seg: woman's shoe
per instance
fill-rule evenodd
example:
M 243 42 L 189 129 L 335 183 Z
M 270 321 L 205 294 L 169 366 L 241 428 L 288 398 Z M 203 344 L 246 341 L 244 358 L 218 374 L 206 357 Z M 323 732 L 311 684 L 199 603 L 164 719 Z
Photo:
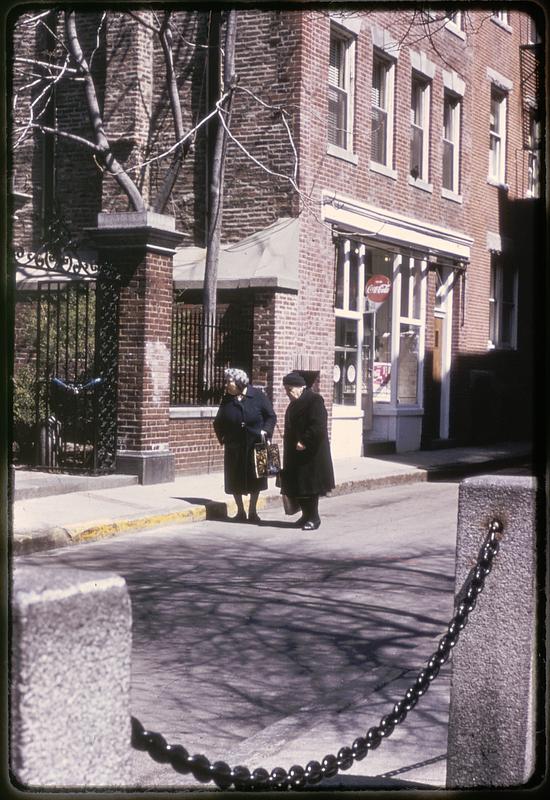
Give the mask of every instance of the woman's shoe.
M 255 512 L 249 514 L 248 518 L 248 522 L 255 524 L 259 524 L 261 521 L 261 517 L 260 519 L 259 515 Z
M 315 530 L 319 528 L 321 523 L 321 521 L 320 520 L 316 521 L 310 521 L 312 520 L 305 522 L 302 527 L 302 530 L 307 531 Z

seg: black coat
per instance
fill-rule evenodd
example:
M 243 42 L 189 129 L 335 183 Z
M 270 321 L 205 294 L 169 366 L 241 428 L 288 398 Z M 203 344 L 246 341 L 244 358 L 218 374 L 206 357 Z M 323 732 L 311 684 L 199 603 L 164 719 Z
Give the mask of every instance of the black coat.
M 229 394 L 224 395 L 213 423 L 215 432 L 219 442 L 224 446 L 224 470 L 225 492 L 229 494 L 246 494 L 259 491 L 267 488 L 267 478 L 257 479 L 254 472 L 253 453 L 253 445 L 261 440 L 261 431 L 265 430 L 270 439 L 276 423 L 276 416 L 269 400 L 262 390 L 248 385 L 246 393 L 241 401 Z
M 290 402 L 285 415 L 283 467 L 281 478 L 281 492 L 292 497 L 306 497 L 325 494 L 331 491 L 335 486 L 333 466 L 327 428 L 327 413 L 322 396 L 306 388 L 299 398 Z M 296 451 L 296 444 L 299 440 L 306 448 L 301 451 Z

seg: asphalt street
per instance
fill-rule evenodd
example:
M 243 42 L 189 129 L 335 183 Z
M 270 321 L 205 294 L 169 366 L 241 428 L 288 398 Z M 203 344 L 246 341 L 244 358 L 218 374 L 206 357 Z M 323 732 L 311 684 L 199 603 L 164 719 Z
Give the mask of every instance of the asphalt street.
M 323 522 L 319 530 L 307 533 L 295 528 L 279 507 L 265 509 L 261 526 L 214 520 L 168 526 L 18 558 L 14 564 L 65 564 L 84 569 L 113 571 L 125 577 L 131 597 L 133 614 L 132 713 L 148 728 L 160 732 L 170 741 L 217 760 L 270 768 L 306 762 L 348 745 L 389 711 L 433 652 L 453 612 L 458 483 L 418 483 L 322 499 L 320 505 Z M 352 788 L 445 785 L 446 728 L 450 669 L 447 665 L 417 707 L 381 747 L 331 783 Z M 192 780 L 135 752 L 134 787 L 193 786 Z

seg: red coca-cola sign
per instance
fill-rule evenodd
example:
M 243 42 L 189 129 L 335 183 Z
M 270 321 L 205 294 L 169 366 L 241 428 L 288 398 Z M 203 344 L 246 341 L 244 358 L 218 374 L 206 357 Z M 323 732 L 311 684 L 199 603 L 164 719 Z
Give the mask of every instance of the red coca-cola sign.
M 368 300 L 377 304 L 382 304 L 389 296 L 391 289 L 391 281 L 386 275 L 373 275 L 367 282 L 365 288 L 365 294 Z

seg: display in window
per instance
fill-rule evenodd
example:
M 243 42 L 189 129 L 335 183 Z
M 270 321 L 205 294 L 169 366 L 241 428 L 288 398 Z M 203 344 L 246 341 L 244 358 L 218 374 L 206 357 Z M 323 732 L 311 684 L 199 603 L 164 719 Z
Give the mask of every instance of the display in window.
M 391 362 L 377 362 L 375 361 L 373 365 L 373 395 L 375 400 L 381 402 L 389 402 L 391 399 Z
M 415 405 L 418 401 L 418 374 L 419 352 L 419 330 L 416 326 L 406 325 L 402 325 L 400 335 L 399 367 L 398 368 L 398 402 L 402 404 L 410 404 Z

